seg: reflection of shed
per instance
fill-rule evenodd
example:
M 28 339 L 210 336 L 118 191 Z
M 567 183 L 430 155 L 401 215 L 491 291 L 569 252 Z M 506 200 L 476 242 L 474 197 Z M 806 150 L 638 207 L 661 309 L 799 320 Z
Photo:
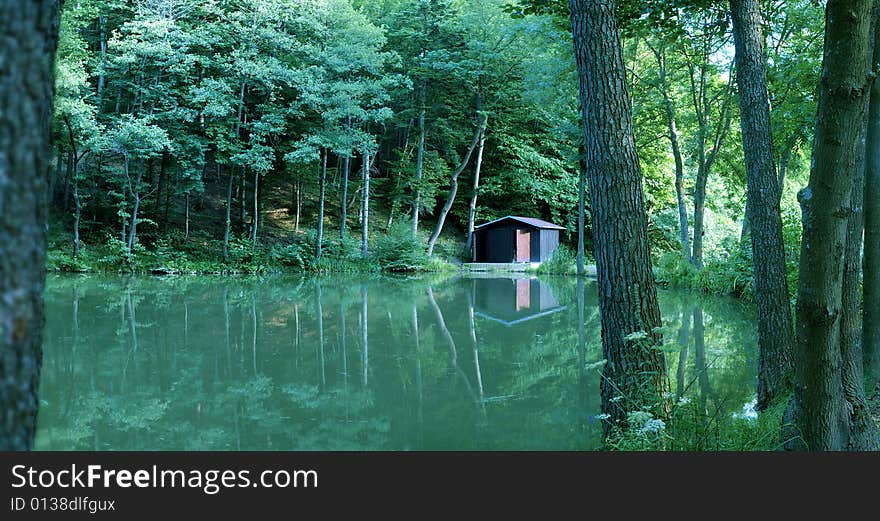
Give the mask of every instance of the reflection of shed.
M 563 227 L 539 219 L 514 216 L 507 216 L 479 226 L 474 229 L 473 263 L 497 263 L 544 262 L 550 258 L 559 245 L 559 232 Z
M 490 278 L 473 280 L 475 314 L 480 316 L 509 326 L 539 317 L 554 313 L 565 309 L 557 300 L 550 285 L 535 278 Z

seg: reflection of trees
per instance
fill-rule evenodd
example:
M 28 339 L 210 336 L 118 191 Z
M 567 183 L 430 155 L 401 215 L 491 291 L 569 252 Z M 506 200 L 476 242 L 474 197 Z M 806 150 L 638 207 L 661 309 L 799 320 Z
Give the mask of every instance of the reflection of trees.
M 568 309 L 509 327 L 479 316 L 479 281 L 411 278 L 335 279 L 179 278 L 161 279 L 50 278 L 46 300 L 48 317 L 42 397 L 48 402 L 41 411 L 38 447 L 61 449 L 257 449 L 544 448 L 567 449 L 588 448 L 593 444 L 590 417 L 599 412 L 597 382 L 588 364 L 600 358 L 598 317 L 593 284 L 572 279 L 551 279 L 555 295 Z M 710 403 L 742 399 L 754 391 L 742 384 L 749 379 L 750 322 L 711 302 L 704 306 L 704 338 L 699 357 L 681 353 L 676 379 L 693 377 L 693 389 L 706 395 Z M 665 294 L 665 306 L 691 310 L 692 302 Z M 697 336 L 684 329 L 685 343 Z

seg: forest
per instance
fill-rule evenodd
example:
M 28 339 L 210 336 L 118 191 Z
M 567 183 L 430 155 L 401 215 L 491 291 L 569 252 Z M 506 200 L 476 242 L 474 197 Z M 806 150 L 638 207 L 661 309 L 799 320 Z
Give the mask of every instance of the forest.
M 292 399 L 303 412 L 328 408 L 324 326 L 334 312 L 334 355 L 348 375 L 347 344 L 362 350 L 365 411 L 380 401 L 367 391 L 369 334 L 401 349 L 412 341 L 399 328 L 452 359 L 436 361 L 434 386 L 452 394 L 463 385 L 481 406 L 484 424 L 501 432 L 532 409 L 505 405 L 509 397 L 532 393 L 558 409 L 560 397 L 538 389 L 553 363 L 577 363 L 577 380 L 563 370 L 549 389 L 583 385 L 584 370 L 594 374 L 595 432 L 558 436 L 565 448 L 637 449 L 880 450 L 880 86 L 874 81 L 880 64 L 880 1 L 852 0 L 42 0 L 24 6 L 0 1 L 18 43 L 0 49 L 8 73 L 0 81 L 0 191 L 0 292 L 1 404 L 11 412 L 0 426 L 0 449 L 31 450 L 43 414 L 53 423 L 41 446 L 61 449 L 99 435 L 96 426 L 57 427 L 63 413 L 41 404 L 40 385 L 58 395 L 58 382 L 41 382 L 45 322 L 52 339 L 44 351 L 63 357 L 46 365 L 55 377 L 82 365 L 58 345 L 72 312 L 78 338 L 81 291 L 98 291 L 122 317 L 119 327 L 100 342 L 136 352 L 145 330 L 168 318 L 139 323 L 134 316 L 168 317 L 177 290 L 144 279 L 206 278 L 191 294 L 218 296 L 217 279 L 242 289 L 238 297 L 223 293 L 227 353 L 253 347 L 253 375 L 234 370 L 238 393 L 261 393 L 268 403 Z M 526 331 L 535 341 L 521 347 L 553 354 L 523 363 L 531 375 L 507 375 L 508 355 L 493 350 L 506 333 L 476 326 L 479 277 L 468 283 L 476 226 L 510 214 L 542 219 L 561 226 L 559 249 L 533 273 L 545 287 L 514 280 L 517 321 L 533 295 L 551 295 L 566 312 Z M 257 370 L 258 330 L 295 320 L 297 350 L 305 326 L 322 380 L 314 387 L 284 387 Z M 417 359 L 374 364 L 390 375 L 418 362 L 418 422 L 408 417 L 410 404 L 385 399 L 386 409 L 422 426 L 422 350 Z M 252 323 L 237 344 L 230 338 L 229 305 L 250 294 Z M 506 379 L 498 402 L 484 396 L 478 345 Z M 350 439 L 321 447 L 424 447 L 400 434 L 376 445 Z M 368 333 L 388 292 L 387 331 Z M 712 387 L 730 389 L 729 373 L 740 381 L 731 406 Z M 446 320 L 434 293 L 447 308 L 469 309 L 468 317 Z M 316 323 L 300 326 L 300 299 L 307 299 Z M 174 402 L 145 396 L 157 419 Z M 485 447 L 461 439 L 446 446 L 439 436 L 431 448 Z M 717 382 L 704 354 L 718 348 Z M 712 330 L 741 315 L 752 325 Z M 362 299 L 322 295 L 363 288 Z M 89 411 L 107 407 L 92 387 Z M 400 280 L 412 281 L 413 292 L 398 297 Z M 472 415 L 449 406 L 451 422 Z M 688 398 L 690 371 L 700 396 Z M 176 332 L 153 342 L 181 342 Z M 755 415 L 731 416 L 743 404 Z M 461 344 L 473 345 L 472 354 L 458 356 Z M 300 378 L 299 363 L 282 378 Z M 500 411 L 487 421 L 486 404 Z

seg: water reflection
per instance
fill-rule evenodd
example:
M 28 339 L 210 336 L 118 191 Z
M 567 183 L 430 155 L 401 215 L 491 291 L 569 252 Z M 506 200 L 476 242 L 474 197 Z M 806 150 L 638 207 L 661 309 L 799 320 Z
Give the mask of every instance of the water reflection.
M 50 276 L 46 294 L 47 321 L 38 449 L 312 450 L 591 449 L 600 444 L 598 364 L 602 357 L 595 285 L 570 278 L 354 278 L 123 278 Z M 741 410 L 754 396 L 756 340 L 750 311 L 724 298 L 696 301 L 692 295 L 661 292 L 661 306 L 667 323 L 671 385 L 677 397 L 696 400 L 707 416 Z

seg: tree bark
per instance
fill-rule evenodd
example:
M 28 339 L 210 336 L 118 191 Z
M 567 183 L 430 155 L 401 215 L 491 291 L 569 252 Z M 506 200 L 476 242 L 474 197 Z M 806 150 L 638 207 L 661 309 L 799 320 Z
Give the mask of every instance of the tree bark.
M 864 246 L 863 269 L 863 356 L 864 371 L 868 384 L 872 386 L 880 380 L 880 82 L 875 80 L 871 88 L 866 147 L 866 161 L 864 191 Z M 872 66 L 876 68 L 880 62 L 880 31 L 875 30 Z
M 363 155 L 362 176 L 363 181 L 362 194 L 361 227 L 362 225 L 362 257 L 367 258 L 369 254 L 368 242 L 369 222 L 369 200 L 370 170 L 370 154 L 365 152 Z
M 315 256 L 315 260 L 320 260 L 322 252 L 323 232 L 324 211 L 325 203 L 325 188 L 327 169 L 328 152 L 326 148 L 322 150 L 322 164 L 320 178 L 320 183 L 319 205 L 317 229 L 317 240 Z
M 867 56 L 871 14 L 871 0 L 830 0 L 826 7 L 825 45 L 809 185 L 798 194 L 803 216 L 803 229 L 797 309 L 797 338 L 799 354 L 796 358 L 797 383 L 796 387 L 797 423 L 802 438 L 808 450 L 844 450 L 850 445 L 850 423 L 845 412 L 840 334 L 843 280 L 848 221 L 852 211 L 851 197 L 857 148 L 870 85 L 867 75 Z
M 138 221 L 138 214 L 140 203 L 140 187 L 144 168 L 138 168 L 138 171 L 132 191 L 133 200 L 134 199 L 128 238 L 127 247 L 129 259 L 131 259 L 133 249 L 136 239 L 136 232 Z M 126 176 L 128 176 L 128 172 L 130 161 L 126 156 L 125 161 Z
M 414 189 L 412 228 L 413 238 L 417 237 L 421 199 L 421 182 L 423 170 L 425 143 L 425 123 L 426 101 L 426 82 L 423 81 L 420 92 L 420 108 L 418 120 L 419 134 L 419 140 L 417 154 Z
M 578 277 L 584 277 L 585 273 L 585 224 L 586 172 L 586 167 L 584 159 L 584 147 L 581 143 L 579 147 L 578 169 L 579 167 L 578 186 L 578 220 L 577 243 L 576 268 Z
M 632 114 L 618 29 L 614 15 L 615 3 L 608 0 L 570 0 L 572 27 L 584 129 L 585 157 L 589 188 L 598 276 L 599 305 L 601 317 L 603 355 L 606 361 L 600 386 L 603 412 L 610 416 L 605 428 L 615 425 L 625 428 L 628 412 L 647 405 L 665 417 L 666 366 L 663 352 L 655 348 L 662 343 L 662 324 L 651 265 L 641 174 L 633 133 Z
M 741 118 L 742 143 L 746 166 L 747 188 L 747 217 L 751 227 L 752 250 L 760 254 L 753 256 L 759 347 L 757 409 L 762 411 L 777 397 L 789 390 L 791 372 L 793 367 L 793 329 L 780 210 L 779 185 L 773 161 L 772 134 L 766 74 L 766 57 L 762 32 L 762 17 L 758 0 L 730 0 L 735 44 L 735 58 Z
M 487 118 L 485 114 L 478 114 L 477 128 L 471 143 L 464 157 L 459 165 L 451 174 L 450 185 L 450 191 L 446 202 L 441 210 L 437 223 L 428 243 L 427 254 L 431 255 L 444 225 L 447 216 L 454 202 L 458 187 L 458 177 L 467 165 L 472 154 L 485 130 Z
M 341 208 L 340 239 L 344 242 L 346 237 L 347 223 L 347 204 L 348 186 L 351 157 L 346 155 L 344 162 L 344 169 L 342 181 Z
M 254 170 L 253 206 L 252 227 L 251 231 L 252 233 L 252 243 L 256 247 L 258 234 L 259 216 L 259 182 L 260 174 L 258 170 Z
M 665 45 L 661 42 L 660 46 L 654 52 L 658 67 L 659 87 L 663 100 L 669 134 L 668 135 L 675 166 L 675 186 L 678 208 L 680 232 L 680 239 L 683 255 L 687 258 L 690 254 L 688 217 L 684 189 L 684 164 L 679 141 L 679 134 L 676 119 L 675 105 L 671 97 L 667 77 Z
M 228 179 L 226 202 L 225 223 L 224 232 L 223 257 L 224 261 L 228 261 L 229 251 L 229 245 L 231 226 L 231 210 L 234 174 L 231 168 Z M 218 177 L 221 169 L 220 164 L 217 163 Z
M 473 244 L 473 238 L 475 223 L 475 218 L 476 208 L 479 191 L 480 176 L 485 142 L 485 129 L 480 135 L 475 166 L 473 185 L 473 189 L 469 204 L 467 236 L 465 251 L 470 252 Z
M 42 361 L 43 299 L 45 276 L 47 205 L 46 189 L 51 167 L 52 140 L 50 126 L 52 120 L 54 85 L 54 57 L 57 46 L 60 2 L 53 0 L 37 0 L 28 2 L 0 2 L 0 19 L 4 20 L 4 36 L 0 43 L 4 71 L 16 71 L 0 74 L 0 152 L 0 198 L 0 412 L 0 451 L 30 450 L 33 446 L 39 402 L 37 394 Z

